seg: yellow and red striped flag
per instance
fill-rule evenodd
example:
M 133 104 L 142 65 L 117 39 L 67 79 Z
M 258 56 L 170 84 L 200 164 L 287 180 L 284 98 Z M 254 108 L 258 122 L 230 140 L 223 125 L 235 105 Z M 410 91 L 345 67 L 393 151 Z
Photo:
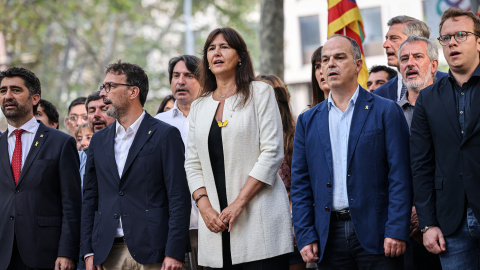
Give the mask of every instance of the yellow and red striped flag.
M 365 33 L 364 33 L 362 17 L 355 0 L 328 0 L 328 36 L 335 34 L 339 34 L 347 36 L 355 40 L 360 47 L 362 55 L 363 65 L 357 80 L 361 86 L 365 88 L 369 76 L 367 67 L 366 65 L 362 43 L 365 38 Z

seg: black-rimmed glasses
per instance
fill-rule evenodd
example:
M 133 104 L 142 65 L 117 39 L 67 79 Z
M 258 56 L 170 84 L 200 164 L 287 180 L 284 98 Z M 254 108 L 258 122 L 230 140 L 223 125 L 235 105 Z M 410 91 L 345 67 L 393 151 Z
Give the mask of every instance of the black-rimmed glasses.
M 461 43 L 466 41 L 467 37 L 467 36 L 471 34 L 477 36 L 475 37 L 480 37 L 480 36 L 472 32 L 466 31 L 459 31 L 452 35 L 448 35 L 443 35 L 437 38 L 439 42 L 442 46 L 448 46 L 451 41 L 452 36 L 453 36 L 457 43 Z
M 107 82 L 101 85 L 99 90 L 102 91 L 100 90 L 105 90 L 107 93 L 110 92 L 112 86 L 115 87 L 120 85 L 127 86 L 136 86 L 134 85 L 129 84 L 115 83 L 111 82 Z

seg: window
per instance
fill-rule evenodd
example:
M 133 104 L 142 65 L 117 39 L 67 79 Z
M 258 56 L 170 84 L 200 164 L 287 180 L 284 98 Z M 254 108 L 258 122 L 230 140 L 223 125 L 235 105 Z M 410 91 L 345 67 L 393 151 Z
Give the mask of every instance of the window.
M 382 26 L 379 22 L 381 17 L 381 11 L 380 7 L 361 9 L 361 13 L 363 21 L 364 26 L 365 38 L 363 45 L 365 56 L 380 55 L 383 53 L 383 38 Z
M 320 46 L 320 38 L 319 19 L 318 15 L 313 16 L 299 17 L 300 30 L 301 36 L 301 42 L 302 56 L 303 64 L 309 64 L 310 62 L 311 56 L 316 49 Z

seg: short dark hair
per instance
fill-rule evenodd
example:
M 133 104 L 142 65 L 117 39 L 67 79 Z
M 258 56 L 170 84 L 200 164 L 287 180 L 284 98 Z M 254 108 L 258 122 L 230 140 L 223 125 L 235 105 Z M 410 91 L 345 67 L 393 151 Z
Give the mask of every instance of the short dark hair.
M 59 123 L 59 114 L 56 107 L 50 102 L 46 100 L 42 99 L 41 98 L 38 104 L 43 108 L 44 112 L 48 118 L 49 124 L 58 123 Z M 57 124 L 57 130 L 58 128 L 59 124 L 58 126 Z
M 474 25 L 474 30 L 475 34 L 480 35 L 480 18 L 470 11 L 466 11 L 456 8 L 452 7 L 450 8 L 449 8 L 443 13 L 441 17 L 441 21 L 439 25 L 439 33 L 441 36 L 441 31 L 443 27 L 444 22 L 448 19 L 463 16 L 469 17 L 473 21 Z M 479 37 L 475 37 L 476 39 Z
M 169 81 L 171 85 L 171 83 L 173 75 L 173 70 L 176 64 L 181 61 L 184 61 L 187 69 L 192 73 L 194 74 L 198 81 L 198 72 L 197 68 L 199 64 L 201 61 L 201 59 L 195 56 L 191 55 L 182 55 L 180 56 L 174 57 L 170 59 L 168 67 L 169 77 Z
M 171 100 L 173 100 L 175 102 L 176 100 L 173 95 L 167 95 L 163 100 L 160 105 L 157 111 L 157 114 L 160 113 L 164 112 L 164 110 L 166 106 L 167 103 Z
M 139 65 L 126 62 L 122 62 L 119 59 L 118 62 L 108 65 L 106 69 L 106 74 L 111 73 L 116 75 L 120 75 L 124 74 L 126 77 L 126 83 L 138 87 L 140 91 L 139 95 L 139 99 L 142 106 L 143 107 L 146 101 L 149 89 L 148 77 L 145 71 Z
M 385 71 L 388 75 L 387 76 L 387 80 L 389 80 L 393 78 L 398 75 L 396 70 L 393 69 L 384 65 L 373 65 L 369 72 L 369 76 L 372 73 L 376 73 L 381 71 Z
M 40 81 L 36 75 L 31 71 L 24 68 L 18 67 L 13 67 L 1 72 L 0 73 L 0 83 L 5 78 L 19 77 L 23 79 L 25 87 L 28 89 L 29 93 L 29 97 L 33 96 L 33 95 L 37 94 L 41 97 L 41 85 Z M 39 104 L 33 106 L 33 112 L 35 113 Z
M 70 104 L 68 108 L 68 115 L 70 112 L 72 107 L 79 105 L 84 105 L 86 101 L 87 98 L 85 97 L 79 97 L 75 99 L 74 99 Z
M 101 91 L 95 91 L 86 98 L 85 105 L 87 113 L 88 113 L 88 105 L 91 101 L 95 101 L 101 99 L 100 92 Z

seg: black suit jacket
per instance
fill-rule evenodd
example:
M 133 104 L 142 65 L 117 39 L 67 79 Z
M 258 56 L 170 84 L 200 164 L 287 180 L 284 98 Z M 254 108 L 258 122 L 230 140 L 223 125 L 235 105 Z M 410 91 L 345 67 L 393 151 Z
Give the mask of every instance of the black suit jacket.
M 474 86 L 468 125 L 464 131 L 465 135 L 461 133 L 455 101 L 454 91 L 447 76 L 421 91 L 416 101 L 411 127 L 411 163 L 413 176 L 414 196 L 414 201 L 421 227 L 432 225 L 439 225 L 443 234 L 448 236 L 456 231 L 460 225 L 465 215 L 466 203 L 467 199 L 477 219 L 480 219 L 480 118 L 480 85 Z M 480 75 L 480 71 L 478 67 L 476 72 Z
M 81 199 L 79 165 L 79 160 L 74 138 L 60 131 L 51 128 L 38 121 L 40 124 L 20 175 L 18 185 L 15 185 L 8 152 L 7 131 L 0 136 L 0 269 L 6 269 L 10 262 L 14 238 L 16 234 L 18 248 L 23 261 L 29 268 L 54 268 L 55 261 L 59 256 L 72 258 L 75 262 L 78 258 L 79 246 Z
M 132 257 L 141 264 L 161 263 L 166 255 L 183 261 L 187 245 L 191 204 L 184 166 L 184 146 L 178 129 L 145 114 L 129 151 L 121 178 L 119 176 L 115 159 L 114 148 L 116 123 L 94 134 L 89 147 L 84 178 L 84 200 L 82 212 L 82 256 L 94 252 L 94 265 L 102 264 L 111 250 L 120 216 L 121 217 L 125 240 Z

